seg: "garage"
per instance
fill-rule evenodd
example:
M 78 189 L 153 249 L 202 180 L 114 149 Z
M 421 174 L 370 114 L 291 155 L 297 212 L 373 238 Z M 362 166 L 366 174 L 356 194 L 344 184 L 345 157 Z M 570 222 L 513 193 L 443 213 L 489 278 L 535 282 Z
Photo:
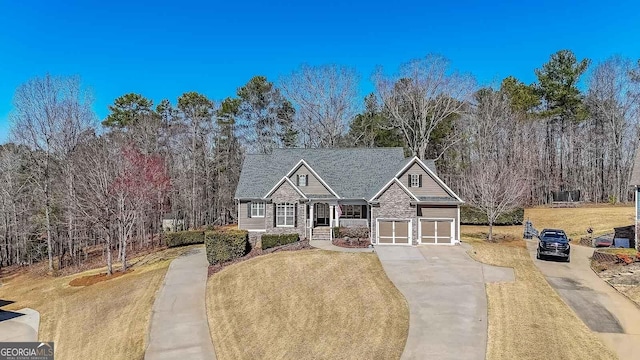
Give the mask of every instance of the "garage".
M 420 243 L 425 244 L 453 244 L 453 233 L 454 219 L 420 219 L 420 226 L 419 231 Z
M 410 233 L 411 223 L 409 220 L 377 220 L 377 227 L 378 225 L 377 234 L 378 238 L 376 243 L 380 244 L 402 244 L 407 245 L 411 244 L 411 237 Z

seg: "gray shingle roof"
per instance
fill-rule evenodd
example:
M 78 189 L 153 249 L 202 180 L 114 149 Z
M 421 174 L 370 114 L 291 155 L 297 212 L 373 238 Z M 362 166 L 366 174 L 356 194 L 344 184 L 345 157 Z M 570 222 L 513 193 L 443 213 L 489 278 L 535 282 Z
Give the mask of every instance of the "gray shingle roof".
M 404 158 L 403 148 L 351 148 L 349 149 L 277 149 L 271 154 L 250 154 L 245 157 L 239 183 L 235 195 L 235 199 L 254 199 L 261 198 L 265 195 L 302 159 L 342 198 L 355 199 L 368 199 L 387 183 L 410 159 Z M 435 173 L 435 163 L 431 160 L 426 160 L 426 165 Z
M 633 186 L 640 186 L 640 146 L 636 151 L 633 167 L 630 181 L 630 185 Z

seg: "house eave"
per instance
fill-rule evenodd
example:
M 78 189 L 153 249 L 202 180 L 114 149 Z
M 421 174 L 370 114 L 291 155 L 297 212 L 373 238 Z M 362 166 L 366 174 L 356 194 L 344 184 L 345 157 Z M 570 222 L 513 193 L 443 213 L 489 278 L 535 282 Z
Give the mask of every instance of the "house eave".
M 464 204 L 464 202 L 454 201 L 411 201 L 410 204 L 413 205 L 449 205 L 447 206 L 454 205 L 460 205 Z

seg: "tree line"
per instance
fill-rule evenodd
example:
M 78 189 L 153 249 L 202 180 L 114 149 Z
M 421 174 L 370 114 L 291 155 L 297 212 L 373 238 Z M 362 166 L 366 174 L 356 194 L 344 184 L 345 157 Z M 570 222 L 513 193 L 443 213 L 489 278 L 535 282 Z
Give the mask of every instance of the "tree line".
M 51 270 L 84 263 L 92 249 L 100 249 L 111 273 L 114 258 L 126 269 L 128 252 L 160 245 L 164 219 L 182 220 L 186 229 L 235 222 L 237 214 L 233 197 L 245 153 L 267 153 L 281 147 L 404 147 L 407 155 L 436 159 L 442 178 L 468 202 L 486 211 L 489 217 L 517 204 L 544 204 L 552 201 L 551 191 L 580 190 L 584 201 L 624 202 L 633 198 L 628 187 L 633 158 L 639 136 L 640 64 L 616 56 L 595 65 L 565 49 L 552 55 L 547 63 L 534 70 L 537 81 L 529 85 L 509 76 L 499 84 L 478 85 L 472 75 L 455 71 L 444 57 L 433 55 L 407 62 L 391 74 L 380 68 L 371 76 L 376 90 L 360 100 L 358 88 L 361 79 L 354 69 L 338 65 L 302 66 L 275 84 L 263 76 L 255 76 L 230 97 L 217 102 L 198 92 L 186 92 L 174 101 L 165 99 L 156 104 L 142 94 L 127 93 L 114 100 L 105 119 L 98 119 L 93 110 L 93 98 L 79 78 L 47 75 L 29 80 L 15 91 L 10 142 L 0 146 L 0 265 L 27 264 L 46 259 Z

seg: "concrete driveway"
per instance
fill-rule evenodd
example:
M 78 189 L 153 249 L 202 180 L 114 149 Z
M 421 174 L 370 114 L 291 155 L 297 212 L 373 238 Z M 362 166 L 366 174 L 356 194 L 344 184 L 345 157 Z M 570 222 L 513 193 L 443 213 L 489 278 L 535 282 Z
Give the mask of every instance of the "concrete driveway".
M 27 308 L 15 311 L 0 311 L 0 342 L 34 342 L 38 340 L 38 331 L 40 319 L 40 315 L 37 311 Z
M 601 338 L 605 344 L 615 351 L 620 359 L 638 359 L 640 352 L 640 309 L 631 301 L 622 295 L 600 278 L 591 270 L 589 257 L 593 254 L 593 249 L 577 245 L 571 247 L 571 263 L 535 259 L 537 242 L 530 240 L 527 244 L 531 257 L 536 265 L 544 275 L 549 283 L 585 324 Z
M 402 359 L 485 359 L 487 336 L 487 301 L 484 283 L 494 281 L 514 281 L 513 269 L 495 267 L 479 263 L 471 259 L 462 246 L 423 246 L 419 247 L 401 246 L 377 246 L 376 251 L 388 276 L 405 297 L 409 304 L 410 316 L 409 333 Z

